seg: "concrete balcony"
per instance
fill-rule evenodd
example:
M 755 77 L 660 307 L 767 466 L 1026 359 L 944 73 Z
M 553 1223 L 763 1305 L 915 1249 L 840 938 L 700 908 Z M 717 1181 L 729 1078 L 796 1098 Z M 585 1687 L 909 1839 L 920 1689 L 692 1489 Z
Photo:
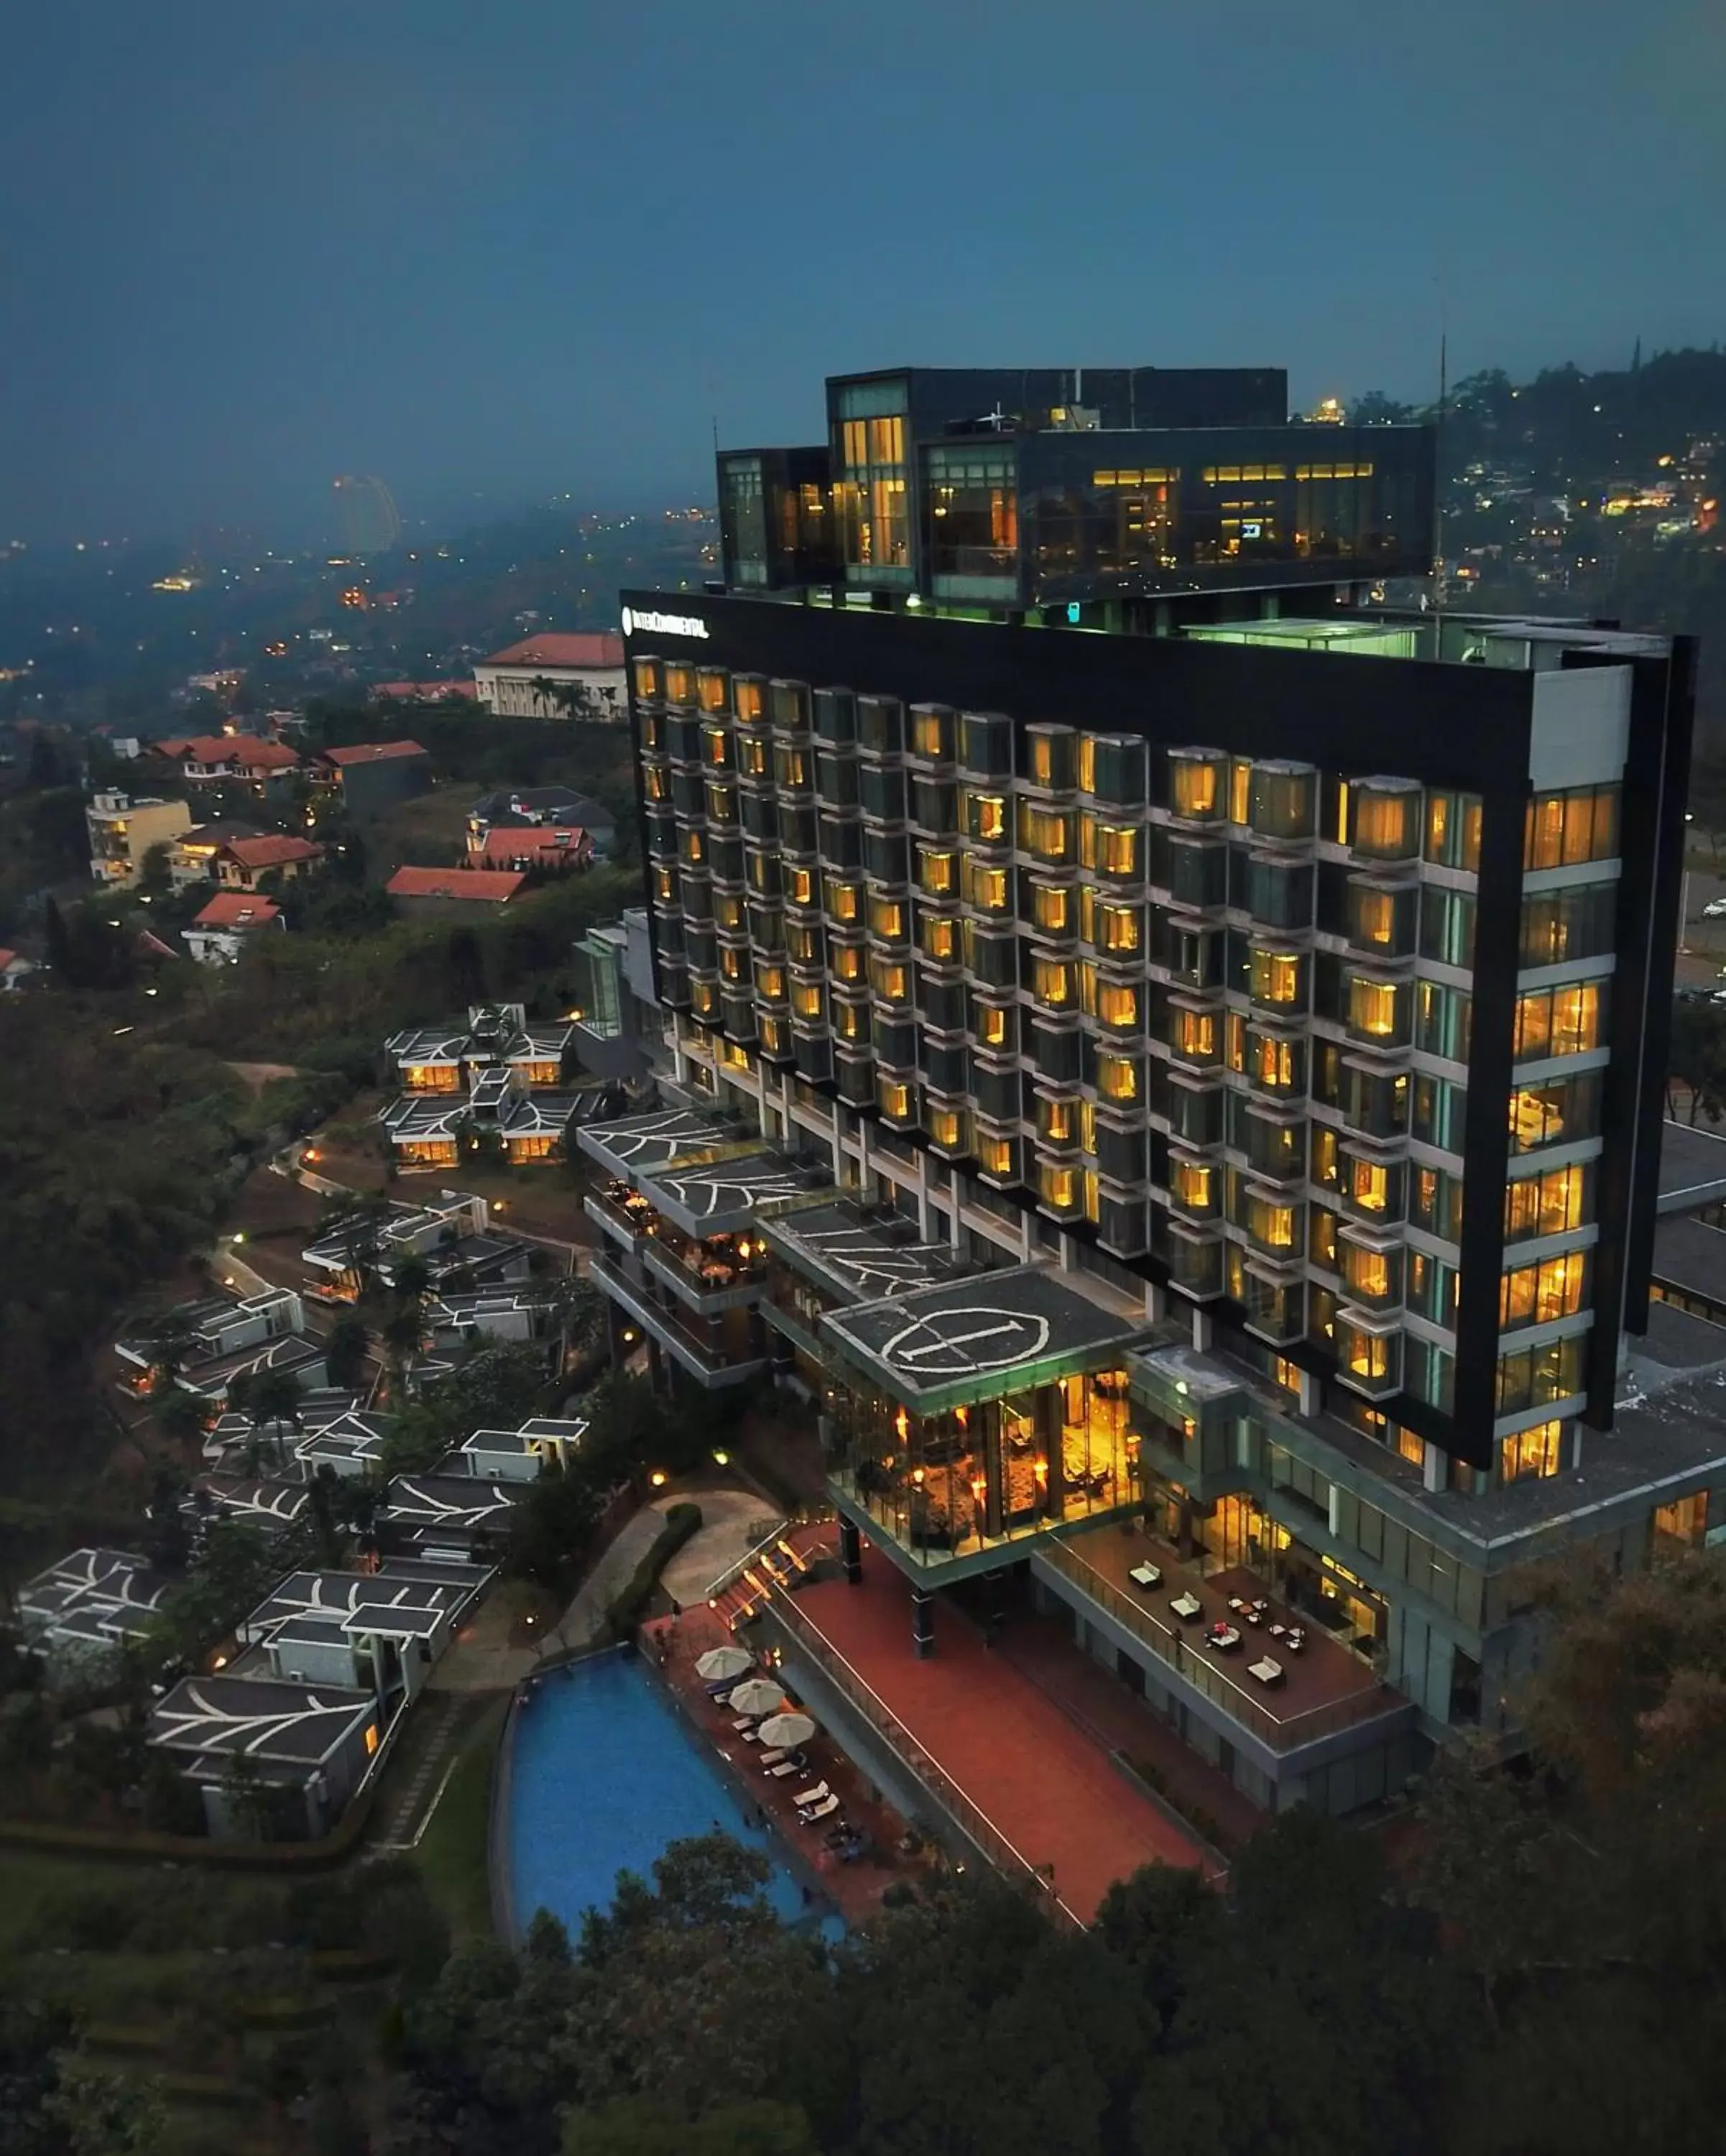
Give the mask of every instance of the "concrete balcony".
M 757 1321 L 746 1308 L 734 1308 L 707 1318 L 662 1299 L 662 1293 L 643 1271 L 632 1267 L 629 1261 L 604 1255 L 594 1257 L 589 1276 L 665 1353 L 704 1389 L 717 1389 L 748 1382 L 769 1367 Z

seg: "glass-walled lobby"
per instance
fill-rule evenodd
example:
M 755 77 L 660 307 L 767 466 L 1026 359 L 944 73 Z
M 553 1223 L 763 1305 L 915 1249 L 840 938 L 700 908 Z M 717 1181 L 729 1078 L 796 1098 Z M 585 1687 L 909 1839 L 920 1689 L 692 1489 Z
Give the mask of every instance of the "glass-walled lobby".
M 933 1568 L 1013 1542 L 1132 1508 L 1140 1501 L 1140 1439 L 1132 1424 L 1127 1373 L 1112 1368 L 1066 1376 L 979 1401 L 920 1414 L 881 1393 L 829 1378 L 824 1399 L 830 1474 L 836 1490 L 850 1498 L 917 1563 Z

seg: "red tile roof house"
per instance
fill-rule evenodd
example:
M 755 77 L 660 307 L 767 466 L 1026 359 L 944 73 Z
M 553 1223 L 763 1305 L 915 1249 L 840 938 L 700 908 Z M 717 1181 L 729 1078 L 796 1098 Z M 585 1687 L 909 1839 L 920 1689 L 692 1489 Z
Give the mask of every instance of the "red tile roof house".
M 622 639 L 614 634 L 538 634 L 475 665 L 474 679 L 479 701 L 496 716 L 506 717 L 572 717 L 622 724 L 627 717 Z
M 496 828 L 489 832 L 482 847 L 469 850 L 469 859 L 477 868 L 559 875 L 591 867 L 595 855 L 592 839 L 584 829 L 567 826 L 550 829 Z
M 268 896 L 236 891 L 218 892 L 182 933 L 192 956 L 201 963 L 214 965 L 236 963 L 248 939 L 260 931 L 282 931 L 286 926 L 279 908 Z
M 473 681 L 452 680 L 430 682 L 395 681 L 372 685 L 369 693 L 375 700 L 407 702 L 430 702 L 473 700 L 478 693 Z
M 148 755 L 176 764 L 187 786 L 234 784 L 247 785 L 259 794 L 291 778 L 300 765 L 299 753 L 284 742 L 242 735 L 172 738 L 150 744 Z
M 314 760 L 311 773 L 314 784 L 339 795 L 349 814 L 361 816 L 378 814 L 402 800 L 428 791 L 432 784 L 430 753 L 417 742 L 403 740 L 349 746 L 322 751 Z
M 231 840 L 219 850 L 215 862 L 217 880 L 225 890 L 256 891 L 260 877 L 274 872 L 287 880 L 305 872 L 324 858 L 325 848 L 314 842 L 288 834 L 268 834 L 259 837 Z
M 516 896 L 528 880 L 525 874 L 461 868 L 428 868 L 404 866 L 397 870 L 386 886 L 387 893 L 407 914 L 453 921 L 487 916 Z

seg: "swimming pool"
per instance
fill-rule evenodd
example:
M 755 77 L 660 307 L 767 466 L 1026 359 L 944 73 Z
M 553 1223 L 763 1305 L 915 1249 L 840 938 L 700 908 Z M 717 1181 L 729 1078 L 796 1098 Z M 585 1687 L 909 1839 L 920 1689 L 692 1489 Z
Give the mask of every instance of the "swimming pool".
M 772 1868 L 763 1892 L 776 1912 L 787 1922 L 810 1920 L 812 1911 L 774 1836 L 745 1823 L 740 1799 L 720 1765 L 704 1753 L 654 1677 L 632 1652 L 621 1650 L 583 1659 L 546 1675 L 515 1712 L 508 1794 L 507 1853 L 514 1920 L 522 1931 L 542 1906 L 563 1922 L 574 1938 L 586 1908 L 610 1906 L 618 1871 L 626 1867 L 650 1880 L 652 1864 L 673 1840 L 709 1833 L 714 1825 L 766 1856 Z M 837 1917 L 822 1914 L 822 1930 L 835 1934 L 843 1928 Z

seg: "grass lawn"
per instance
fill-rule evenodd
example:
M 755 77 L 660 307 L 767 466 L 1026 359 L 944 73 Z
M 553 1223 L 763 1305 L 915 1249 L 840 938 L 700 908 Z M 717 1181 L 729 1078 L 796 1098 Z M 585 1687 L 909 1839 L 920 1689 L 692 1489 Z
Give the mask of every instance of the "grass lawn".
M 415 1856 L 427 1887 L 457 1936 L 488 1933 L 493 1928 L 488 1854 L 492 1784 L 509 1702 L 499 1698 L 489 1707 L 467 1738 Z

